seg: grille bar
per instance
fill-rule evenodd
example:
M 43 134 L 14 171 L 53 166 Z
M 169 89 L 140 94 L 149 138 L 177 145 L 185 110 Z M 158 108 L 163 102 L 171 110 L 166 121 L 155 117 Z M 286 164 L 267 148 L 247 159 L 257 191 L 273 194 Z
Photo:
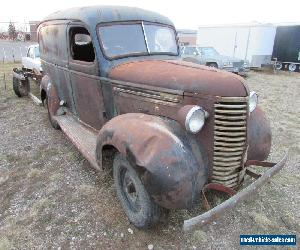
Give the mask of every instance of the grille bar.
M 245 126 L 241 127 L 230 127 L 218 126 L 218 131 L 221 130 L 230 131 L 228 130 L 233 131 L 243 131 L 241 130 L 246 131 L 246 127 Z
M 245 110 L 237 110 L 233 109 L 229 110 L 221 109 L 216 109 L 215 111 L 216 113 L 227 114 L 245 114 L 248 112 Z
M 221 152 L 234 152 L 242 150 L 243 152 L 244 148 L 245 147 L 237 147 L 231 148 L 225 147 L 215 146 L 214 149 L 215 153 L 216 151 Z
M 226 152 L 218 152 L 218 151 L 213 155 L 218 156 L 225 156 L 229 157 L 232 156 L 236 156 L 240 155 L 243 151 Z
M 241 171 L 243 167 L 243 161 L 247 138 L 247 116 L 248 112 L 247 97 L 243 98 L 229 97 L 223 97 L 220 101 L 214 104 L 215 111 L 214 122 L 214 154 L 213 163 L 212 182 L 219 183 L 232 188 L 236 187 L 239 183 L 240 179 Z
M 222 135 L 227 136 L 225 135 L 232 136 L 243 136 L 244 134 L 244 132 L 232 132 L 234 131 L 230 132 L 225 132 L 219 131 L 215 131 L 215 135 Z
M 221 120 L 223 119 L 228 120 L 237 120 L 246 119 L 246 115 L 242 116 L 241 115 L 235 116 L 218 115 L 217 115 L 215 115 L 215 118 L 217 118 Z

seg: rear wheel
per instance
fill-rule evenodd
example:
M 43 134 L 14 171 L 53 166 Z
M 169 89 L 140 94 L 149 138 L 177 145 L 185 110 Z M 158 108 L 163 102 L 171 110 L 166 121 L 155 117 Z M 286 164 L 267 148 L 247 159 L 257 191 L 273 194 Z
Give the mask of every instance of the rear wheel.
M 52 110 L 50 109 L 49 100 L 47 96 L 46 99 L 44 101 L 45 104 L 48 112 L 48 116 L 50 123 L 54 129 L 60 129 L 60 127 L 56 120 L 53 118 L 54 114 Z
M 288 67 L 289 71 L 293 72 L 296 71 L 296 66 L 297 68 L 296 64 L 292 63 L 291 64 L 290 63 Z
M 113 173 L 118 197 L 125 212 L 130 222 L 138 228 L 143 229 L 148 229 L 159 221 L 160 216 L 162 215 L 163 209 L 158 205 L 154 202 L 147 192 L 138 175 L 134 168 L 130 164 L 125 157 L 124 157 L 119 153 L 117 153 L 114 160 L 113 165 Z

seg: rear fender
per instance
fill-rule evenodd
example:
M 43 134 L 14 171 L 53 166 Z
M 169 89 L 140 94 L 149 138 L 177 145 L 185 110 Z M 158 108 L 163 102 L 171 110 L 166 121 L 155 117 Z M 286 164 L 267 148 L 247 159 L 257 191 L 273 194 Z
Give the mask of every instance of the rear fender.
M 55 115 L 60 106 L 60 100 L 55 86 L 50 79 L 51 78 L 47 75 L 46 75 L 42 78 L 40 87 L 42 103 L 43 101 L 43 104 L 47 96 L 48 100 L 48 102 L 49 112 L 52 114 L 50 115 Z
M 110 145 L 114 147 L 129 160 L 129 161 L 137 170 L 146 189 L 153 199 L 160 205 L 167 208 L 185 208 L 190 207 L 197 199 L 202 188 L 207 181 L 207 169 L 201 157 L 204 153 L 198 143 L 193 142 L 194 138 L 188 134 L 176 121 L 150 115 L 129 113 L 129 114 L 120 115 L 112 119 L 101 129 L 97 139 L 97 144 L 96 155 L 99 166 L 102 166 L 102 150 L 105 145 Z

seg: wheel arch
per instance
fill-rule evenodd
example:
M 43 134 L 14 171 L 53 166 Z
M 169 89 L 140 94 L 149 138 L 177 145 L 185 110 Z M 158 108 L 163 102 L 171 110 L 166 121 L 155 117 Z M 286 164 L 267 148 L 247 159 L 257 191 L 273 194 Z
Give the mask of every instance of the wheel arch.
M 219 63 L 216 61 L 210 60 L 206 62 L 205 65 L 208 66 L 211 64 L 216 64 L 219 69 Z
M 44 102 L 48 97 L 49 101 L 49 110 L 51 113 L 51 114 L 55 115 L 56 111 L 59 109 L 60 105 L 60 99 L 57 90 L 56 86 L 53 83 L 50 78 L 48 74 L 44 75 L 41 81 L 40 88 L 40 94 L 42 102 Z
M 96 158 L 99 166 L 103 168 L 103 150 L 108 149 L 112 149 L 119 152 L 136 168 L 140 175 L 141 179 L 147 190 L 152 197 L 157 203 L 166 208 L 184 208 L 191 207 L 203 186 L 207 181 L 207 168 L 202 160 L 199 161 L 199 156 L 203 153 L 191 146 L 189 141 L 193 139 L 188 136 L 186 131 L 176 121 L 155 116 L 150 115 L 129 113 L 115 117 L 105 124 L 98 134 L 96 150 Z M 194 154 L 198 154 L 197 158 Z

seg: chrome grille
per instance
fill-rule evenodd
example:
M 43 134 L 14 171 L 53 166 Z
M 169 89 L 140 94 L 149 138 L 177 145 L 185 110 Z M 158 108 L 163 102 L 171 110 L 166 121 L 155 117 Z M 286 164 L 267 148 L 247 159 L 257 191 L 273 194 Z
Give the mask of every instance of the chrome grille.
M 238 68 L 240 68 L 244 66 L 244 61 L 240 61 L 238 62 L 233 62 L 233 67 Z
M 232 188 L 237 186 L 242 178 L 243 171 L 243 161 L 247 138 L 247 115 L 248 111 L 247 98 L 231 97 L 222 97 L 219 102 L 214 104 L 215 117 L 214 118 L 214 150 L 213 163 L 212 182 L 219 183 Z

